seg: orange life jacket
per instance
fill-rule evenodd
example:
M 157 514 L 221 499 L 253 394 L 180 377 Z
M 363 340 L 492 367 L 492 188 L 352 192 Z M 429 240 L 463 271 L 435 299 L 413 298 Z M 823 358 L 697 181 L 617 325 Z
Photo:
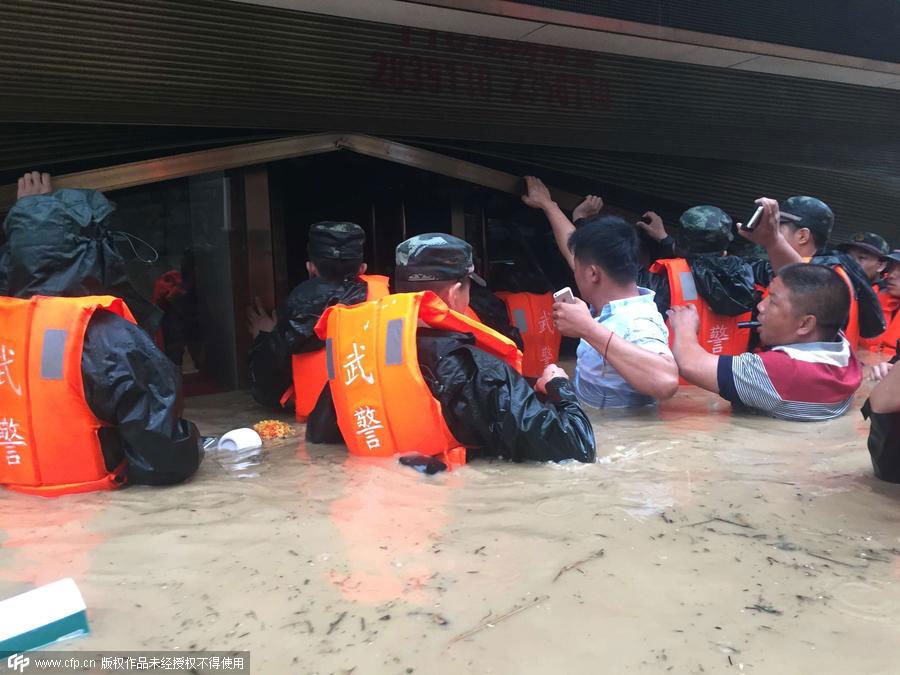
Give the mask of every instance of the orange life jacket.
M 316 332 L 326 343 L 328 377 L 339 427 L 350 452 L 357 455 L 386 456 L 407 452 L 442 456 L 448 465 L 465 463 L 465 450 L 453 437 L 444 420 L 440 404 L 433 396 L 420 371 L 417 355 L 416 332 L 420 321 L 435 329 L 473 334 L 479 348 L 498 357 L 520 372 L 522 355 L 512 341 L 480 323 L 452 310 L 432 292 L 392 295 L 378 300 L 349 307 L 338 305 L 326 310 L 316 327 Z
M 861 339 L 860 335 L 859 318 L 859 305 L 856 290 L 851 280 L 844 269 L 838 265 L 833 268 L 842 278 L 847 285 L 850 293 L 850 307 L 848 321 L 844 334 L 850 345 L 854 350 L 858 348 Z
M 836 265 L 831 268 L 844 280 L 848 288 L 850 296 L 850 305 L 847 325 L 843 332 L 845 337 L 853 350 L 856 350 L 860 344 L 859 307 L 858 299 L 854 284 L 842 266 Z M 804 263 L 810 263 L 813 258 L 808 256 L 803 258 Z
M 116 488 L 125 482 L 125 460 L 112 470 L 107 469 L 97 431 L 106 424 L 96 418 L 85 399 L 82 375 L 82 355 L 85 332 L 92 316 L 99 309 L 110 311 L 134 323 L 133 317 L 122 299 L 105 296 L 64 298 L 35 296 L 30 299 L 0 298 L 0 484 L 11 490 L 44 496 L 52 496 Z
M 900 338 L 900 300 L 884 292 L 880 292 L 878 295 L 887 324 L 887 330 L 880 335 L 873 338 L 860 338 L 860 348 L 891 357 L 896 355 L 897 342 Z
M 541 294 L 500 292 L 496 294 L 506 305 L 511 324 L 518 328 L 523 340 L 523 375 L 536 378 L 541 376 L 546 366 L 556 362 L 559 356 L 561 337 L 552 319 L 553 297 L 551 293 Z
M 306 422 L 316 404 L 327 381 L 326 359 L 325 348 L 317 351 L 292 355 L 292 362 L 293 384 L 284 395 L 280 401 L 284 406 L 291 397 L 295 396 L 295 409 L 297 422 Z M 389 294 L 389 280 L 387 276 L 373 275 L 362 275 L 358 278 L 367 284 L 367 300 L 379 299 Z
M 694 305 L 700 317 L 699 341 L 706 351 L 718 355 L 738 355 L 747 351 L 750 337 L 750 328 L 738 328 L 737 323 L 750 320 L 752 312 L 747 312 L 738 316 L 727 316 L 714 313 L 706 302 L 697 292 L 694 278 L 689 265 L 684 258 L 658 260 L 650 268 L 651 273 L 667 272 L 671 295 L 670 306 Z M 670 329 L 670 346 L 674 341 L 674 334 Z

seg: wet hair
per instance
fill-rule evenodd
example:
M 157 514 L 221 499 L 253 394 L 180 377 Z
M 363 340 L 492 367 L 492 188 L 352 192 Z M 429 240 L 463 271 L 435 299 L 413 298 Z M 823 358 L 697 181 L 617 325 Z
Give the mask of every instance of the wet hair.
M 568 247 L 579 262 L 598 265 L 614 280 L 619 283 L 635 282 L 638 270 L 637 254 L 638 248 L 638 240 L 634 226 L 619 216 L 606 215 L 594 218 L 589 220 L 575 230 L 569 238 Z
M 363 259 L 344 260 L 321 258 L 314 258 L 310 260 L 315 266 L 319 276 L 332 283 L 339 283 L 348 279 L 355 278 L 359 273 L 359 269 L 363 262 Z
M 850 308 L 850 292 L 846 284 L 839 274 L 829 267 L 815 264 L 798 263 L 789 265 L 781 269 L 778 275 L 789 292 L 792 306 L 797 316 L 812 315 L 816 318 L 819 337 L 825 340 L 836 340 L 838 331 L 846 325 Z
M 419 281 L 408 281 L 395 279 L 392 288 L 393 292 L 398 293 L 416 293 L 426 291 L 432 291 L 437 295 L 442 297 L 451 287 L 457 283 L 463 284 L 463 287 L 471 283 L 471 279 L 467 276 L 461 279 L 453 280 L 427 281 L 423 282 Z

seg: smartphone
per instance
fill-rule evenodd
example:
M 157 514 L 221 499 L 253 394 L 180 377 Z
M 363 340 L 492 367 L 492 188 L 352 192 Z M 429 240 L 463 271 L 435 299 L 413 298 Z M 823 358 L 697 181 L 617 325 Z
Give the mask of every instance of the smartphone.
M 562 289 L 554 293 L 553 296 L 554 302 L 558 302 L 565 303 L 574 304 L 575 302 L 574 296 L 569 286 Z
M 759 206 L 746 224 L 743 224 L 742 229 L 746 231 L 753 231 L 757 226 L 761 218 L 763 211 L 763 206 Z

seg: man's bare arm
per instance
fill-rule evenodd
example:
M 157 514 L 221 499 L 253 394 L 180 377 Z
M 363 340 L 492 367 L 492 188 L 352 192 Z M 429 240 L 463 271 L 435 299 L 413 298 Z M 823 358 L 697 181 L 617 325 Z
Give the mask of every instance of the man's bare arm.
M 678 387 L 678 369 L 673 357 L 647 350 L 611 333 L 607 328 L 595 322 L 592 329 L 584 338 L 597 352 L 603 355 L 616 370 L 636 391 L 659 400 L 666 400 L 674 396 Z
M 719 393 L 718 380 L 718 367 L 719 357 L 709 353 L 700 345 L 697 337 L 699 326 L 699 318 L 693 306 L 674 307 L 668 311 L 670 327 L 674 333 L 673 351 L 681 376 L 690 383 L 714 393 Z
M 530 207 L 543 210 L 551 226 L 559 250 L 571 268 L 574 269 L 574 257 L 568 246 L 569 237 L 576 230 L 574 225 L 553 200 L 547 187 L 540 179 L 532 176 L 525 176 L 528 191 L 522 198 L 523 202 Z M 602 199 L 599 205 L 602 209 Z
M 869 397 L 869 403 L 873 412 L 878 413 L 896 413 L 900 412 L 900 368 L 895 364 L 887 374 L 872 391 Z

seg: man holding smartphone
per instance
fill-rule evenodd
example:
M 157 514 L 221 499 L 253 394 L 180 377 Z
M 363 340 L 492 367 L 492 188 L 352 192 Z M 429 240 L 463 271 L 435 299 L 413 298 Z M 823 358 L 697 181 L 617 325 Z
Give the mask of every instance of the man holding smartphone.
M 843 279 L 833 270 L 823 265 L 795 263 L 782 268 L 759 307 L 759 333 L 764 349 L 759 353 L 747 352 L 735 355 L 717 355 L 706 352 L 698 342 L 699 318 L 693 306 L 674 307 L 669 311 L 670 323 L 675 334 L 674 351 L 681 375 L 689 382 L 721 396 L 739 409 L 747 409 L 786 420 L 801 421 L 820 421 L 834 418 L 846 412 L 861 381 L 861 367 L 847 341 L 840 332 L 850 308 L 850 292 Z
M 543 210 L 550 223 L 560 251 L 573 270 L 581 297 L 572 303 L 557 302 L 554 306 L 554 319 L 561 334 L 581 339 L 577 354 L 575 390 L 581 403 L 598 408 L 627 408 L 644 406 L 673 397 L 679 384 L 677 368 L 668 344 L 668 332 L 663 318 L 654 304 L 654 293 L 637 285 L 637 236 L 633 226 L 622 218 L 609 216 L 589 218 L 577 229 L 554 201 L 545 185 L 538 179 L 529 175 L 526 179 L 528 191 L 523 200 L 526 205 Z M 597 315 L 592 315 L 588 302 Z
M 739 225 L 738 231 L 743 237 L 766 248 L 770 260 L 750 261 L 757 283 L 767 288 L 776 274 L 788 264 L 806 262 L 825 265 L 835 269 L 851 290 L 851 307 L 848 323 L 844 330 L 852 348 L 856 349 L 859 338 L 872 338 L 884 332 L 886 326 L 883 310 L 866 274 L 855 259 L 848 254 L 828 249 L 828 241 L 834 222 L 834 214 L 823 201 L 810 196 L 793 196 L 781 203 L 771 198 L 760 198 L 756 203 L 764 208 L 758 225 L 750 230 Z

